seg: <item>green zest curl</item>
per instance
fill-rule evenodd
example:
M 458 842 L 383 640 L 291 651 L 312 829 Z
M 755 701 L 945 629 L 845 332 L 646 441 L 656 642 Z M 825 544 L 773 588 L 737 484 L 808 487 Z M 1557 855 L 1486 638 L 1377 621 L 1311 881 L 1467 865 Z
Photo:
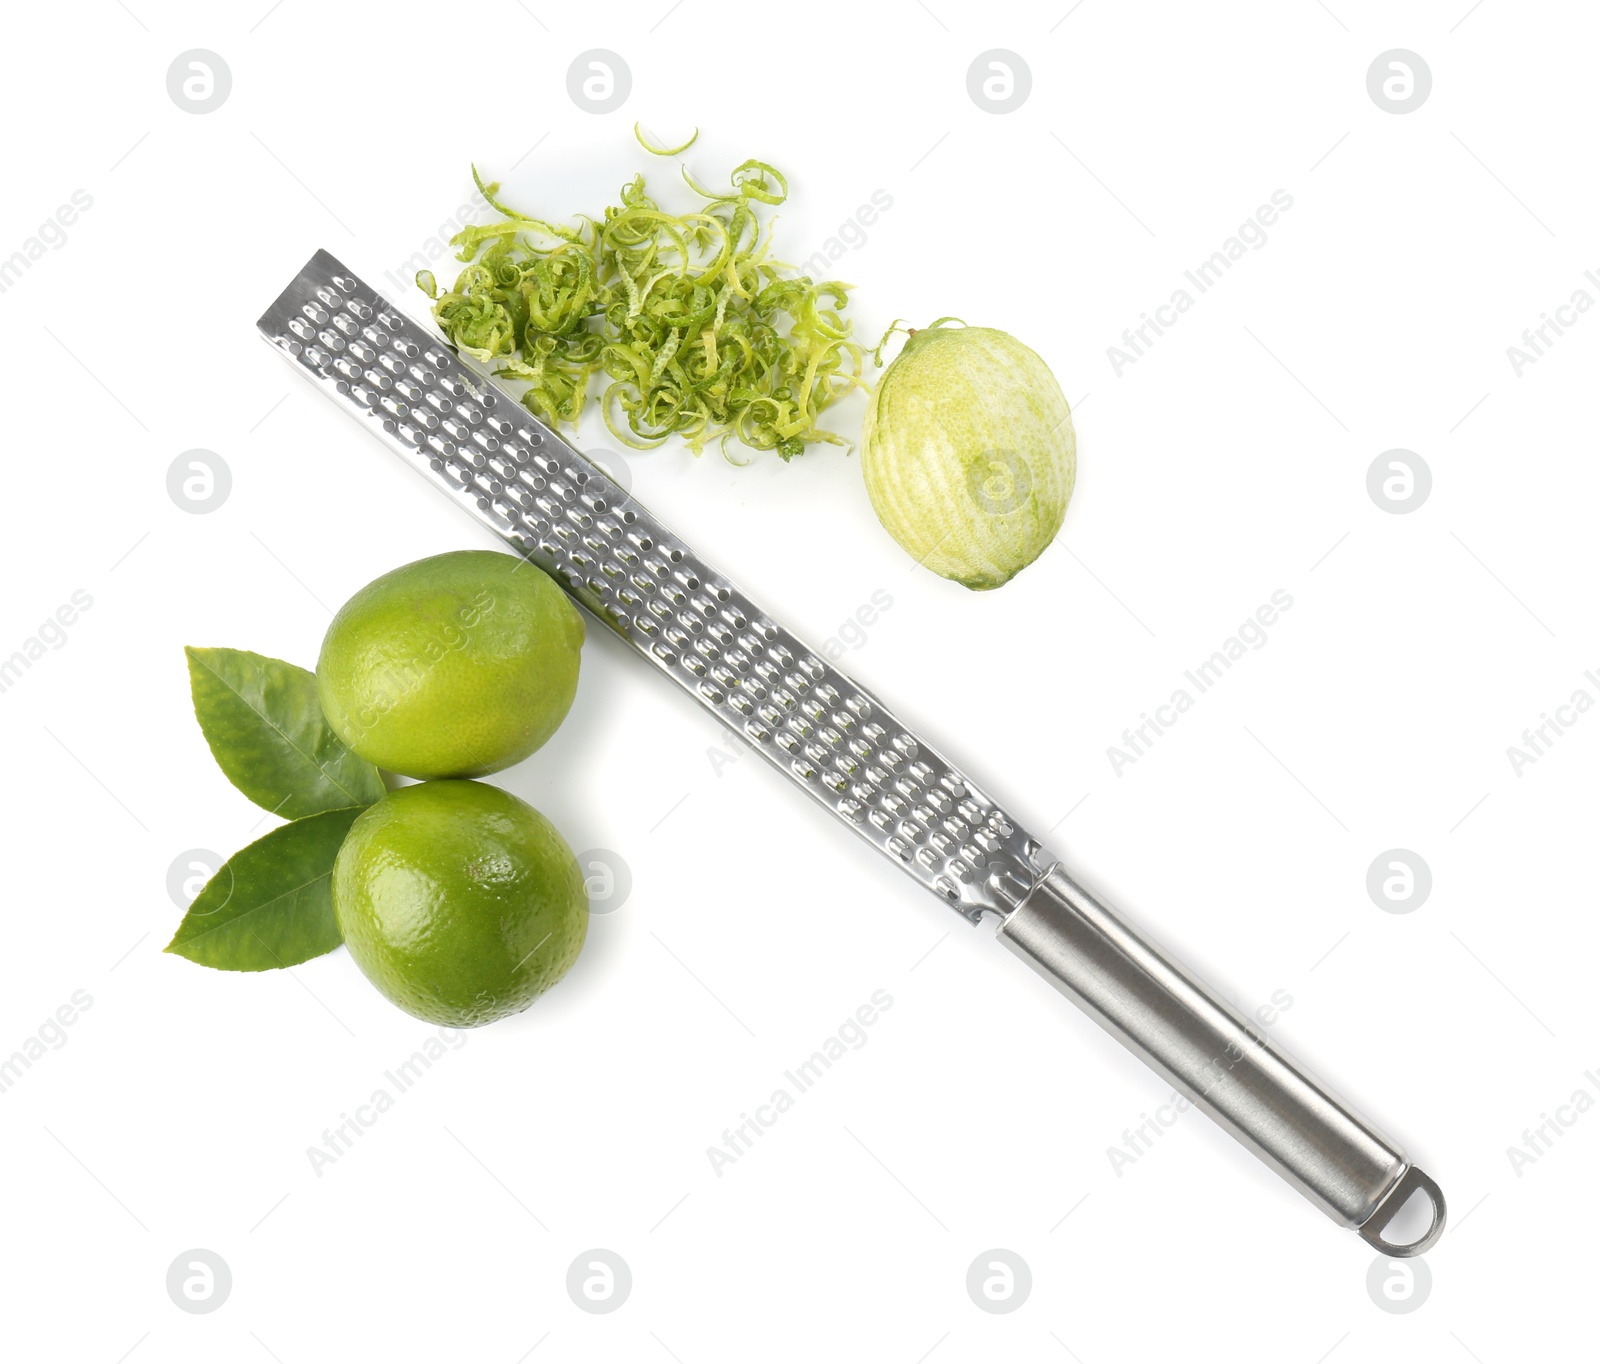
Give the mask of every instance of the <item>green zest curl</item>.
M 684 169 L 683 180 L 706 202 L 697 212 L 671 215 L 647 195 L 643 175 L 622 186 L 619 203 L 573 227 L 527 216 L 499 202 L 499 184 L 473 179 L 500 221 L 466 227 L 452 239 L 466 265 L 450 291 L 441 294 L 431 271 L 418 271 L 417 284 L 432 300 L 438 325 L 460 350 L 527 386 L 521 402 L 551 426 L 577 426 L 597 372 L 607 379 L 599 400 L 606 425 L 617 439 L 633 449 L 649 449 L 678 434 L 697 455 L 714 439 L 728 458 L 728 440 L 790 460 L 814 443 L 849 444 L 816 424 L 821 412 L 853 388 L 863 388 L 863 353 L 844 314 L 849 286 L 836 281 L 815 282 L 769 256 L 771 232 L 758 216 L 757 205 L 780 205 L 789 191 L 783 174 L 764 162 L 750 160 L 733 169 L 727 190 L 706 189 Z M 656 155 L 677 155 L 693 144 L 699 132 L 677 147 L 655 147 L 635 125 L 639 145 Z

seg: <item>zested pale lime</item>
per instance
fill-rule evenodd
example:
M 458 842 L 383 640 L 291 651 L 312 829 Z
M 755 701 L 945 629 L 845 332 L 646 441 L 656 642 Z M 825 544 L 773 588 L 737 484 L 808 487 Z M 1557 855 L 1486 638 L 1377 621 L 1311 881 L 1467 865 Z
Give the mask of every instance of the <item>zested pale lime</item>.
M 1076 441 L 1068 404 L 1051 371 L 1036 353 L 1009 334 L 991 328 L 936 325 L 915 331 L 873 390 L 862 427 L 862 472 L 869 496 L 882 525 L 913 558 L 934 572 L 980 591 L 1002 586 L 1041 554 L 1061 527 L 1076 476 Z

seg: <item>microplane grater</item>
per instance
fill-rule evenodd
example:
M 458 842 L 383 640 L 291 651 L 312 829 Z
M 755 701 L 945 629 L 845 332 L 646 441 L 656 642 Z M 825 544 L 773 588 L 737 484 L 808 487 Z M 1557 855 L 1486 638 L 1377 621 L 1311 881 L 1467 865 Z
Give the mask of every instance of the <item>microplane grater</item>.
M 1419 1255 L 1443 1234 L 1443 1193 L 1395 1144 L 1262 1035 L 1255 1024 L 1077 882 L 1006 811 L 866 690 L 812 652 L 619 486 L 438 335 L 410 318 L 325 251 L 317 252 L 256 324 L 264 338 L 348 412 L 506 543 L 553 577 L 573 598 L 797 785 L 972 924 L 996 914 L 1000 941 L 1335 1220 L 1391 1255 Z M 1433 1204 L 1430 1228 L 1406 1244 L 1387 1241 L 1382 1232 L 1414 1192 Z
M 265 333 L 401 455 L 445 486 L 469 513 L 556 579 L 567 592 L 777 768 L 970 920 L 1012 909 L 1038 876 L 1030 856 L 1038 846 L 994 803 L 931 747 L 917 739 L 869 693 L 818 657 L 704 561 L 606 474 L 431 335 L 357 280 L 326 252 L 319 252 L 258 324 Z

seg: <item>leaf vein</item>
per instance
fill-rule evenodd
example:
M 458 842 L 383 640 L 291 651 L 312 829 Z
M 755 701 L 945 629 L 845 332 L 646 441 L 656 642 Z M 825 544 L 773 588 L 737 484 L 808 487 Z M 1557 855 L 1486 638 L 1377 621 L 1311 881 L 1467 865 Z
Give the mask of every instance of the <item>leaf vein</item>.
M 200 658 L 200 664 L 213 676 L 248 710 L 255 715 L 283 740 L 285 744 L 303 759 L 305 763 L 322 775 L 329 783 L 351 799 L 354 804 L 361 804 L 361 797 L 306 751 L 263 710 L 257 707 L 225 677 L 209 664 L 206 659 Z
M 268 909 L 280 902 L 329 879 L 333 873 L 331 869 L 319 876 L 281 892 L 271 898 L 243 908 L 227 919 L 219 920 L 202 931 L 182 938 L 182 942 L 192 942 L 233 925 L 260 910 Z M 203 916 L 218 911 L 201 911 Z

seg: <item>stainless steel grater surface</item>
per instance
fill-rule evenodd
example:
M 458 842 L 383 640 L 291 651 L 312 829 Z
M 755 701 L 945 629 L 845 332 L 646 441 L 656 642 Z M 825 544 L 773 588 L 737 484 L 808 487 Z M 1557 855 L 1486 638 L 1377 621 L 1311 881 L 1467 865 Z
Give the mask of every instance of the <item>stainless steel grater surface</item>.
M 1001 941 L 1333 1218 L 1391 1255 L 1421 1254 L 1443 1233 L 1443 1195 L 1399 1147 L 1261 1036 L 1255 1025 L 1073 880 L 1002 808 L 864 689 L 810 651 L 605 474 L 535 418 L 494 381 L 469 367 L 440 336 L 409 319 L 325 251 L 317 252 L 258 322 L 262 335 L 343 407 L 569 593 L 784 774 L 973 924 L 995 913 Z M 1412 1193 L 1421 1191 L 1433 1205 L 1432 1225 L 1420 1237 L 1397 1245 L 1382 1231 Z
M 914 738 L 875 698 L 806 648 L 609 478 L 485 377 L 468 369 L 442 338 L 407 319 L 325 252 L 318 252 L 260 321 L 258 327 L 394 449 L 446 487 L 470 513 L 551 575 L 582 605 L 634 644 L 640 653 L 776 767 L 970 920 L 1012 909 L 1037 878 L 1034 840 L 930 746 Z

